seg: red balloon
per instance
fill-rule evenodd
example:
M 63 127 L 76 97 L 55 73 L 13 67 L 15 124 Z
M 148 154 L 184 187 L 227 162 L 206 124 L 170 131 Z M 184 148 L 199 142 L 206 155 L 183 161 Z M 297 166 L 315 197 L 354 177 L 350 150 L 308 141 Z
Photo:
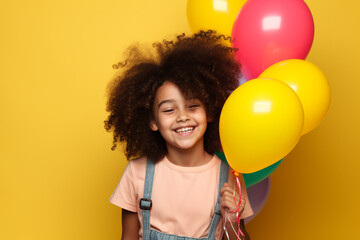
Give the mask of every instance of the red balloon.
M 233 26 L 232 35 L 233 41 L 232 46 L 239 49 L 235 54 L 236 58 L 242 66 L 242 72 L 246 79 L 250 80 L 259 76 L 268 67 L 277 62 L 288 59 L 305 59 L 310 50 L 313 41 L 314 33 L 314 22 L 310 11 L 304 0 L 248 0 L 241 9 L 237 17 Z

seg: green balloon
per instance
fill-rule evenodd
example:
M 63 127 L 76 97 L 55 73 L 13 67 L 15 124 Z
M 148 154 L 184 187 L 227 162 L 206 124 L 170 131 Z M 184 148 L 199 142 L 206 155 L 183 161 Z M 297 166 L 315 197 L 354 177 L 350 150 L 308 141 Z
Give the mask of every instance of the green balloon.
M 272 174 L 278 166 L 279 166 L 283 159 L 282 159 L 277 162 L 263 169 L 256 172 L 251 173 L 247 174 L 241 174 L 243 175 L 246 187 L 249 187 L 256 184 L 260 182 Z M 218 158 L 219 157 L 222 161 L 227 162 L 226 158 L 223 152 L 221 151 L 216 151 L 215 154 Z

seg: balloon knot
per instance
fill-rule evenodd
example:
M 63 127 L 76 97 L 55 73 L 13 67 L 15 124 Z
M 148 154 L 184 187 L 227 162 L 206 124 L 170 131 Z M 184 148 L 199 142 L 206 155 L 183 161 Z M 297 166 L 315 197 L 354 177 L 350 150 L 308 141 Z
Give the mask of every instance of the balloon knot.
M 237 178 L 240 174 L 240 173 L 234 170 L 232 170 L 232 172 Z

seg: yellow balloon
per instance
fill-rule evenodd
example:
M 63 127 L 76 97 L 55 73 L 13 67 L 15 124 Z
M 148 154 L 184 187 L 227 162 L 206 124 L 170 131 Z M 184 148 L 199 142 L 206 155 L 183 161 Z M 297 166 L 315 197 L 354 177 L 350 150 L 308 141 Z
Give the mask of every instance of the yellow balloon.
M 277 62 L 265 70 L 260 76 L 262 78 L 271 78 L 280 80 L 290 86 L 297 94 L 302 103 L 304 111 L 304 127 L 301 135 L 303 135 L 311 131 L 319 125 L 327 113 L 330 103 L 330 87 L 325 75 L 323 73 L 316 65 L 304 60 L 294 59 Z
M 281 159 L 289 153 L 295 146 L 300 138 L 303 125 L 303 109 L 300 100 L 294 91 L 286 84 L 278 80 L 264 79 L 259 78 L 247 82 L 238 87 L 229 97 L 225 103 L 221 112 L 219 129 L 221 142 L 226 158 L 233 169 L 239 172 L 246 173 L 250 173 L 258 171 L 273 164 Z
M 231 36 L 233 24 L 238 13 L 246 0 L 188 0 L 187 5 L 187 17 L 190 28 L 193 33 L 197 32 L 201 30 L 205 30 L 205 31 L 209 29 L 216 30 L 218 34 L 223 34 L 227 36 Z

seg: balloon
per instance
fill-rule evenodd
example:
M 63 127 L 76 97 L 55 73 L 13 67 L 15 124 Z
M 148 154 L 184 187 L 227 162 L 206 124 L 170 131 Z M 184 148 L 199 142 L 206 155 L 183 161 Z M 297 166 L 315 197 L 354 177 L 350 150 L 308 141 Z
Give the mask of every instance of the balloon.
M 314 25 L 312 16 L 310 11 L 304 0 L 249 0 L 244 5 L 238 15 L 234 23 L 232 33 L 233 47 L 240 49 L 235 54 L 236 58 L 242 66 L 242 72 L 246 79 L 250 80 L 257 77 L 269 66 L 277 62 L 288 59 L 305 59 L 312 45 L 314 33 Z
M 309 132 L 319 125 L 327 113 L 330 103 L 330 86 L 323 72 L 315 65 L 305 60 L 292 59 L 279 62 L 266 69 L 260 76 L 263 78 L 274 78 L 282 81 L 289 85 L 297 94 L 302 103 L 304 111 L 304 125 L 302 134 L 305 134 Z
M 250 187 L 262 181 L 266 178 L 270 176 L 276 169 L 279 166 L 283 159 L 281 159 L 281 160 L 259 171 L 253 173 L 245 174 L 241 174 L 243 175 L 246 187 Z M 215 153 L 217 157 L 219 157 L 222 161 L 227 162 L 226 158 L 223 152 L 221 151 L 216 151 Z
M 239 85 L 240 85 L 246 82 L 247 81 L 243 75 L 239 80 Z
M 247 82 L 238 87 L 229 97 L 224 105 L 220 116 L 219 129 L 221 144 L 227 160 L 230 166 L 235 170 L 242 173 L 250 173 L 258 171 L 267 167 L 278 161 L 290 152 L 296 144 L 300 138 L 303 125 L 303 111 L 301 103 L 295 92 L 286 84 L 278 80 L 263 79 L 259 78 Z
M 254 213 L 252 216 L 245 218 L 245 223 L 247 223 L 252 219 L 261 211 L 265 204 L 268 198 L 270 191 L 270 176 L 262 181 L 248 188 L 247 187 L 247 192 L 250 204 Z
M 253 173 L 247 174 L 243 174 L 244 180 L 246 184 L 247 187 L 250 187 L 262 181 L 271 175 L 276 169 L 279 166 L 283 159 L 281 159 L 281 160 L 259 171 Z
M 232 28 L 236 17 L 242 6 L 246 0 L 188 0 L 187 5 L 187 17 L 190 28 L 194 33 L 202 30 L 206 30 L 210 29 L 215 30 L 220 34 L 223 34 L 227 36 L 231 36 Z

